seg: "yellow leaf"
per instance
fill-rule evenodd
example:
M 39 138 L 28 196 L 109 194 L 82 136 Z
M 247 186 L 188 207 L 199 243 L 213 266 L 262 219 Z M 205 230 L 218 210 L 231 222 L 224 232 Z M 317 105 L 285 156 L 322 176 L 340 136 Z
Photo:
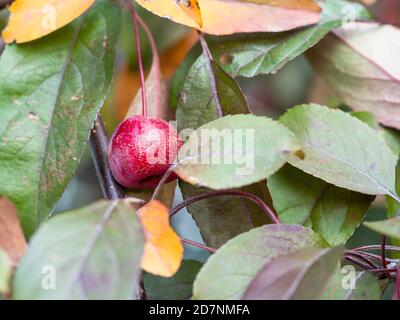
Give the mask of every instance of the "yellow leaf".
M 21 43 L 38 39 L 64 26 L 82 14 L 93 4 L 95 0 L 15 0 L 9 8 L 11 12 L 7 27 L 4 30 L 2 35 L 5 42 L 10 43 L 14 41 Z
M 193 19 L 200 28 L 202 27 L 202 21 L 200 8 L 197 0 L 177 0 L 177 2 L 179 6 L 187 15 Z
M 168 277 L 173 276 L 179 268 L 183 257 L 183 247 L 180 238 L 170 226 L 168 209 L 159 201 L 152 201 L 139 210 L 139 216 L 145 232 L 146 242 L 144 252 L 141 263 L 142 269 L 153 274 Z
M 150 1 L 146 0 L 136 0 L 136 2 L 148 10 L 162 17 L 170 19 L 174 21 L 210 34 L 223 35 L 246 32 L 279 32 L 293 29 L 316 23 L 320 20 L 321 14 L 321 10 L 315 0 L 154 0 Z

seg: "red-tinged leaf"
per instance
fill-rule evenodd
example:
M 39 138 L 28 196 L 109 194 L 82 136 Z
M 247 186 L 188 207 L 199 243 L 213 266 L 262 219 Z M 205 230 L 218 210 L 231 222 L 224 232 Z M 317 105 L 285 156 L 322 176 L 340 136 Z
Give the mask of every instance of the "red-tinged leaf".
M 4 197 L 0 197 L 0 249 L 4 250 L 8 255 L 15 266 L 21 257 L 24 253 L 27 247 L 24 235 L 21 227 L 16 208 L 9 200 Z
M 259 273 L 252 281 L 243 297 L 245 299 L 270 300 L 294 300 L 319 299 L 326 283 L 328 283 L 338 264 L 341 252 L 343 251 L 342 246 L 330 249 L 314 249 L 302 250 L 274 258 L 267 262 Z
M 400 54 L 400 29 L 393 26 L 374 23 L 354 23 L 351 28 L 341 28 L 334 31 L 309 52 L 308 56 L 315 69 L 333 90 L 353 109 L 359 111 L 368 111 L 374 114 L 379 122 L 386 126 L 400 129 L 400 65 L 398 61 Z

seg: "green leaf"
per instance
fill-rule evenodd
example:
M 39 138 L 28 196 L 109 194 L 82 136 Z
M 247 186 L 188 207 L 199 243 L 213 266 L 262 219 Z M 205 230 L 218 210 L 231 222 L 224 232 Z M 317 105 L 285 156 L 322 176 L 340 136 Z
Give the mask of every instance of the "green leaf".
M 267 262 L 250 284 L 242 299 L 259 300 L 313 300 L 319 298 L 324 288 L 324 286 L 330 279 L 338 264 L 343 247 L 339 246 L 334 248 L 326 249 L 315 249 L 301 250 L 276 257 Z
M 393 129 L 387 128 L 382 127 L 376 119 L 372 113 L 364 111 L 357 111 L 350 114 L 355 117 L 369 125 L 373 129 L 382 137 L 390 149 L 396 157 L 400 157 L 400 132 Z
M 75 172 L 89 136 L 94 120 L 108 93 L 113 73 L 116 45 L 118 40 L 120 11 L 116 2 L 103 0 L 97 2 L 86 15 L 51 35 L 40 40 L 28 44 L 7 46 L 0 60 L 0 152 L 0 181 L 7 182 L 0 185 L 0 193 L 14 202 L 18 210 L 25 233 L 30 235 L 41 222 L 48 217 Z
M 320 238 L 309 229 L 296 225 L 280 225 L 272 224 L 257 228 L 231 239 L 214 254 L 210 257 L 199 273 L 194 284 L 194 299 L 241 299 L 244 293 L 254 278 L 268 261 L 277 256 L 287 254 L 302 249 L 317 247 L 321 246 Z
M 387 220 L 379 221 L 368 222 L 364 222 L 364 225 L 373 230 L 381 234 L 389 236 L 398 239 L 400 239 L 400 217 L 398 216 Z
M 13 269 L 12 262 L 8 255 L 4 250 L 0 249 L 0 301 L 2 296 L 7 296 L 10 292 L 11 276 L 12 278 Z
M 197 44 L 190 50 L 183 61 L 179 66 L 174 75 L 170 86 L 169 99 L 169 106 L 173 108 L 177 108 L 181 97 L 181 90 L 184 85 L 189 72 L 197 60 L 203 59 L 203 57 L 198 57 L 201 56 L 201 47 Z M 202 70 L 196 69 L 200 72 Z
M 183 85 L 180 92 L 177 113 L 178 129 L 196 129 L 200 126 L 219 118 L 223 114 L 245 114 L 249 112 L 247 104 L 238 84 L 215 63 L 202 56 L 197 61 L 188 71 L 182 71 L 186 78 L 178 76 L 176 82 Z M 233 237 L 244 232 L 268 222 L 263 211 L 249 200 L 223 196 L 207 199 L 187 207 L 200 229 L 203 239 L 209 246 L 217 248 Z M 241 188 L 241 190 L 255 194 L 269 204 L 270 198 L 265 181 Z M 208 189 L 195 187 L 181 180 L 179 183 L 184 199 L 192 197 L 208 191 Z
M 400 160 L 400 132 L 389 128 L 385 128 L 381 127 L 373 114 L 368 112 L 359 112 L 353 112 L 352 115 L 356 117 L 362 121 L 366 123 L 378 133 L 385 141 L 395 156 Z M 387 213 L 388 217 L 400 216 L 400 203 L 391 197 L 386 195 L 386 203 Z M 400 194 L 400 161 L 396 168 L 396 190 L 397 194 Z
M 150 300 L 187 300 L 191 298 L 192 294 L 193 282 L 202 265 L 200 262 L 193 260 L 184 260 L 178 272 L 171 278 L 158 277 L 147 273 L 144 276 L 144 281 L 147 297 Z
M 191 134 L 185 145 L 179 150 L 178 157 L 179 164 L 175 170 L 179 177 L 192 184 L 207 187 L 213 189 L 224 189 L 242 187 L 262 180 L 273 174 L 286 163 L 289 157 L 299 151 L 300 147 L 294 135 L 286 128 L 280 124 L 268 118 L 251 115 L 234 115 L 220 118 L 204 125 Z
M 372 112 L 377 117 L 378 121 L 386 126 L 400 129 L 400 71 L 398 60 L 400 53 L 400 29 L 390 25 L 382 25 L 375 23 L 358 22 L 353 24 L 351 28 L 340 28 L 335 30 L 310 51 L 307 55 L 315 70 L 336 94 L 350 107 L 354 110 Z
M 131 200 L 127 199 L 119 201 L 100 201 L 86 207 L 66 213 L 59 214 L 43 225 L 33 237 L 26 255 L 22 257 L 14 279 L 13 289 L 14 299 L 90 299 L 133 299 L 138 289 L 139 277 L 141 272 L 140 263 L 144 248 L 144 234 Z
M 326 241 L 331 246 L 336 246 L 345 243 L 362 221 L 374 197 L 358 193 L 337 187 L 303 172 L 289 165 L 288 164 L 268 179 L 268 185 L 273 201 L 274 207 L 278 212 L 281 223 L 293 224 L 308 225 Z
M 330 0 L 319 3 L 323 10 L 321 22 L 314 26 L 299 30 L 279 34 L 267 33 L 251 34 L 226 37 L 210 37 L 210 46 L 215 57 L 223 66 L 224 70 L 234 77 L 238 76 L 253 77 L 260 74 L 264 74 L 275 73 L 287 63 L 303 53 L 316 44 L 327 35 L 329 31 L 340 26 L 350 19 L 367 19 L 370 17 L 368 12 L 362 5 L 340 0 Z
M 216 119 L 225 114 L 233 114 L 248 113 L 248 105 L 238 84 L 213 61 L 208 60 L 203 54 L 191 68 L 187 76 L 181 89 L 180 98 L 176 115 L 179 131 L 190 128 L 195 129 L 208 122 Z
M 362 121 L 366 123 L 378 133 L 385 141 L 395 156 L 400 160 L 400 132 L 393 129 L 387 128 L 383 128 L 378 122 L 373 114 L 368 112 L 363 112 L 352 112 L 352 115 L 356 117 Z M 400 203 L 388 196 L 386 196 L 386 201 L 387 213 L 389 218 L 400 215 Z M 400 161 L 396 168 L 396 190 L 397 194 L 400 194 Z
M 306 172 L 337 186 L 362 193 L 374 195 L 385 194 L 399 199 L 395 191 L 395 168 L 397 160 L 384 141 L 375 131 L 359 120 L 344 112 L 317 105 L 316 104 L 296 106 L 281 117 L 280 121 L 292 130 L 302 145 L 302 149 L 305 155 L 304 161 L 294 157 L 288 162 Z
M 320 299 L 325 300 L 380 300 L 383 294 L 383 290 L 386 286 L 386 281 L 380 280 L 380 281 L 373 275 L 365 271 L 359 272 L 354 271 L 354 275 L 355 279 L 354 288 L 351 287 L 350 274 L 345 274 L 338 268 L 324 288 L 324 292 Z

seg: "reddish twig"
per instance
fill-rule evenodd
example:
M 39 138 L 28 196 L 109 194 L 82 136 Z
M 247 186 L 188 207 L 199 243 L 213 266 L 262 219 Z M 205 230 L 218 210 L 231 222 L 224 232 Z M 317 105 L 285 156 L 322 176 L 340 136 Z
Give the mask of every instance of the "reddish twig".
M 357 252 L 347 251 L 344 256 L 344 258 L 349 257 L 349 256 L 357 259 L 362 261 L 368 265 L 371 267 L 369 268 L 378 268 L 379 266 L 377 265 L 367 257 L 362 254 L 364 253 L 360 252 Z
M 126 196 L 123 189 L 114 178 L 109 167 L 108 163 L 107 152 L 109 141 L 109 137 L 104 126 L 103 120 L 99 114 L 97 119 L 94 124 L 91 134 L 90 138 L 90 142 L 92 157 L 98 179 L 103 195 L 107 199 L 114 200 L 124 198 Z
M 386 244 L 387 238 L 386 236 L 382 236 L 381 247 L 381 260 L 382 266 L 383 268 L 387 268 L 386 257 Z
M 364 270 L 367 271 L 371 270 L 370 266 L 367 264 L 361 261 L 357 258 L 350 256 L 345 256 L 344 259 L 345 259 L 356 265 L 360 267 Z
M 181 238 L 181 241 L 186 244 L 202 249 L 211 253 L 215 253 L 216 251 L 216 250 L 200 243 L 190 240 L 183 238 Z
M 138 18 L 137 13 L 131 1 L 132 0 L 126 0 L 125 2 L 132 17 L 134 29 L 136 45 L 138 65 L 139 69 L 140 79 L 141 90 L 142 102 L 142 115 L 147 118 L 147 101 L 146 88 L 144 70 L 143 63 L 141 46 L 140 33 L 138 22 Z
M 265 204 L 263 200 L 253 194 L 241 191 L 224 190 L 222 191 L 215 191 L 196 196 L 185 200 L 175 207 L 170 210 L 170 216 L 174 215 L 182 209 L 196 202 L 209 198 L 219 196 L 236 196 L 246 198 L 252 201 L 258 205 L 268 216 L 273 223 L 278 224 L 280 223 L 279 219 L 278 219 L 273 211 Z

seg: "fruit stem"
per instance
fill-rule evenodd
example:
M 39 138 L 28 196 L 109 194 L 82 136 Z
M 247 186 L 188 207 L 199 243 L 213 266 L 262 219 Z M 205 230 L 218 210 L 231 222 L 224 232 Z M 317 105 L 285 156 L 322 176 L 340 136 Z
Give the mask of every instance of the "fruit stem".
M 162 188 L 168 179 L 174 171 L 178 164 L 177 162 L 174 162 L 168 169 L 164 174 L 160 180 L 156 188 L 153 193 L 151 200 L 156 200 L 158 197 L 160 193 Z
M 147 100 L 145 80 L 143 63 L 141 46 L 140 33 L 138 22 L 138 18 L 137 13 L 131 1 L 132 0 L 125 0 L 126 4 L 131 14 L 133 22 L 135 36 L 138 64 L 139 69 L 140 81 L 142 101 L 142 115 L 147 118 Z
M 225 190 L 220 191 L 215 191 L 196 196 L 187 199 L 169 211 L 171 217 L 184 208 L 194 203 L 211 197 L 222 196 L 236 196 L 246 198 L 252 201 L 258 205 L 267 215 L 271 221 L 275 224 L 280 224 L 279 220 L 275 214 L 269 207 L 269 206 L 265 204 L 263 200 L 253 194 L 241 191 Z
M 181 238 L 182 243 L 184 243 L 198 248 L 202 249 L 211 253 L 215 253 L 217 251 L 214 249 L 197 242 L 183 238 Z

